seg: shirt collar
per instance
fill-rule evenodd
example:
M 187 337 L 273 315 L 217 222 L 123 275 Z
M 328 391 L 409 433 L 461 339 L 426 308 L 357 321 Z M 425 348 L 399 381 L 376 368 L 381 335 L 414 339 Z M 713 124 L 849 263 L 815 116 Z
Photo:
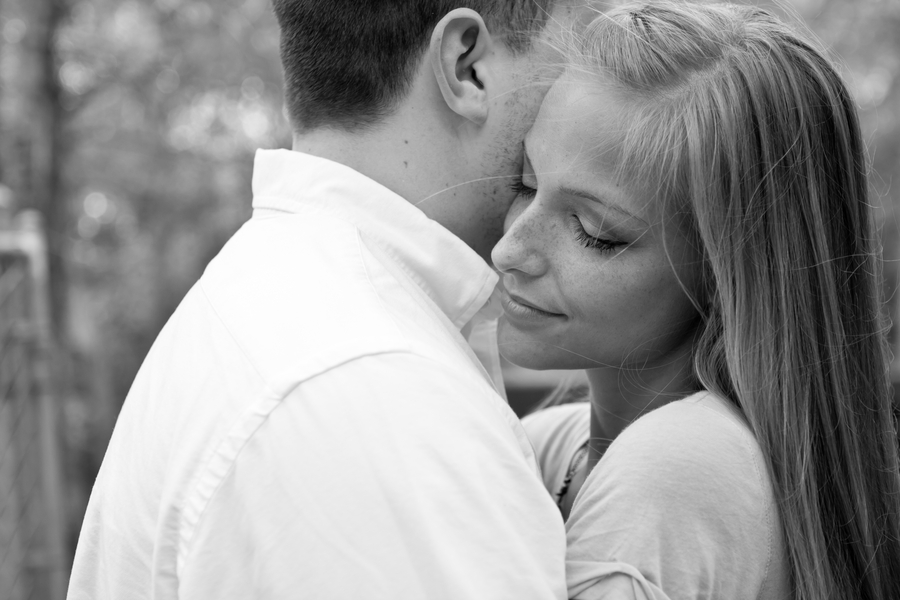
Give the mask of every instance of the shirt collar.
M 482 258 L 455 235 L 394 192 L 349 167 L 333 161 L 294 151 L 280 150 L 257 150 L 252 181 L 254 215 L 270 211 L 295 213 L 313 210 L 324 212 L 353 223 L 360 231 L 364 239 L 379 244 L 438 306 L 456 327 L 461 328 L 487 303 L 499 277 Z

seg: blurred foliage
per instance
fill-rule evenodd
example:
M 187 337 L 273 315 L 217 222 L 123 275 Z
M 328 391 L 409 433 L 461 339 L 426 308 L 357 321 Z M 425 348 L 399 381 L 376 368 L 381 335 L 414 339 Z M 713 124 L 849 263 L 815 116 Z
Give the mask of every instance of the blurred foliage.
M 169 315 L 212 257 L 250 213 L 250 182 L 253 151 L 259 147 L 290 147 L 290 133 L 283 117 L 277 31 L 268 0 L 0 0 L 0 178 L 25 197 L 29 176 L 38 195 L 46 175 L 36 168 L 46 145 L 59 151 L 59 160 L 46 168 L 58 171 L 59 185 L 43 201 L 62 215 L 50 231 L 61 265 L 56 290 L 65 313 L 58 336 L 72 356 L 66 402 L 71 470 L 83 484 L 73 495 L 73 533 L 119 406 L 147 350 Z M 778 11 L 798 14 L 837 59 L 859 102 L 874 169 L 872 180 L 877 202 L 883 207 L 888 289 L 896 290 L 900 243 L 895 208 L 900 198 L 893 180 L 900 167 L 900 0 L 796 0 L 775 5 Z M 50 132 L 32 127 L 55 114 Z M 33 80 L 41 65 L 49 65 L 42 84 Z M 44 50 L 36 40 L 42 35 L 49 41 Z

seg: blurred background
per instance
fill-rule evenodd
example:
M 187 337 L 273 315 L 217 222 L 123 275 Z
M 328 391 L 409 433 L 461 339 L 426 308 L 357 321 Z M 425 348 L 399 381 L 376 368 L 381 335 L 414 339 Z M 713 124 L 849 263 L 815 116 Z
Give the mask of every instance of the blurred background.
M 163 324 L 206 265 L 250 213 L 250 176 L 255 148 L 290 147 L 290 132 L 283 116 L 277 29 L 267 0 L 0 0 L 0 599 L 62 599 L 84 508 L 117 414 L 138 367 Z M 871 180 L 885 247 L 885 283 L 891 316 L 898 321 L 898 215 L 900 163 L 900 0 L 797 0 L 780 2 L 776 10 L 795 13 L 829 48 L 857 97 L 873 168 Z M 509 370 L 509 393 L 515 411 L 524 412 L 555 383 L 556 375 Z

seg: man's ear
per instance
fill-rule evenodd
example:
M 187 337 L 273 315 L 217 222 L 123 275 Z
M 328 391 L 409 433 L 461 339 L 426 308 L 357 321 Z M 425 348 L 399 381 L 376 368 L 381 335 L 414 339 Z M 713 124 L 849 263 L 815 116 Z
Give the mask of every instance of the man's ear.
M 486 71 L 486 59 L 492 51 L 492 40 L 481 16 L 471 9 L 457 8 L 447 13 L 436 26 L 432 34 L 429 50 L 429 57 L 435 77 L 443 97 L 449 108 L 461 116 L 479 125 L 484 124 L 488 114 L 488 98 L 483 82 Z

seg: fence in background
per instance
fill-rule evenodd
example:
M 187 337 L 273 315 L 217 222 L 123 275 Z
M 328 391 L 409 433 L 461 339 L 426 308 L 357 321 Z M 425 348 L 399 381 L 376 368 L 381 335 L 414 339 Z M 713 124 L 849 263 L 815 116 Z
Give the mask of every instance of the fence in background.
M 0 600 L 60 600 L 64 599 L 68 573 L 64 533 L 65 521 L 57 423 L 57 409 L 53 392 L 51 365 L 52 340 L 49 318 L 46 245 L 38 213 L 25 212 L 12 222 L 0 222 Z

